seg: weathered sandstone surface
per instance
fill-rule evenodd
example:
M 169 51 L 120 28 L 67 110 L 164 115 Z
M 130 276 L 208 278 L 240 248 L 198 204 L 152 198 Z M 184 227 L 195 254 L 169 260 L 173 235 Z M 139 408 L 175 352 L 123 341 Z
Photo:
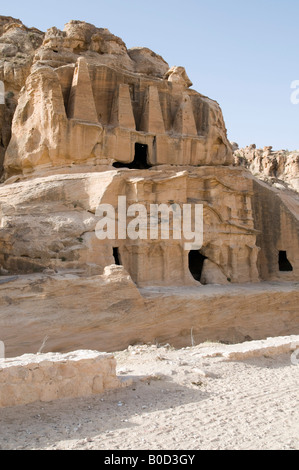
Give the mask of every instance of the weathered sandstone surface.
M 265 147 L 262 149 L 257 149 L 255 145 L 248 146 L 248 147 L 239 149 L 237 144 L 233 144 L 234 156 L 235 165 L 244 167 L 250 170 L 254 176 L 275 187 L 278 189 L 283 190 L 289 189 L 294 191 L 299 192 L 299 152 L 297 151 L 292 152 L 284 150 L 274 151 L 272 147 Z
M 5 105 L 0 104 L 0 177 L 3 171 L 4 155 L 9 143 L 11 136 L 11 126 L 13 117 L 18 101 L 19 94 L 26 81 L 33 63 L 35 52 L 41 45 L 43 41 L 44 34 L 35 28 L 28 28 L 23 25 L 21 21 L 11 17 L 0 16 L 0 80 L 4 83 L 5 93 Z
M 0 409 L 1 419 L 0 446 L 2 450 L 101 450 L 111 454 L 111 449 L 122 449 L 132 453 L 132 449 L 141 450 L 155 449 L 166 452 L 172 449 L 193 454 L 195 450 L 298 450 L 298 386 L 299 370 L 298 365 L 299 355 L 292 354 L 288 338 L 271 338 L 261 344 L 253 343 L 254 355 L 244 360 L 229 359 L 211 355 L 220 348 L 223 355 L 227 352 L 239 351 L 241 345 L 202 344 L 178 350 L 168 346 L 144 345 L 131 346 L 126 350 L 114 353 L 117 363 L 117 372 L 122 381 L 133 380 L 133 384 L 102 395 L 44 403 L 38 402 L 30 405 Z M 251 344 L 245 343 L 247 349 L 246 357 Z M 277 354 L 284 349 L 286 354 Z
M 188 343 L 191 329 L 200 341 L 209 338 L 230 341 L 291 333 L 298 328 L 299 232 L 298 196 L 294 191 L 298 175 L 298 162 L 293 157 L 286 161 L 278 155 L 252 155 L 252 164 L 242 167 L 243 157 L 234 157 L 219 103 L 191 89 L 192 83 L 184 67 L 169 65 L 162 57 L 146 48 L 127 48 L 122 40 L 108 31 L 80 21 L 69 21 L 62 32 L 54 27 L 43 33 L 12 18 L 0 17 L 0 78 L 5 84 L 5 104 L 0 105 L 0 158 L 3 162 L 0 190 L 0 326 L 0 336 L 12 354 L 32 351 L 45 336 L 52 337 L 48 350 L 62 351 L 81 349 L 112 350 L 127 346 L 130 342 L 163 340 L 182 345 Z M 151 236 L 148 221 L 151 205 L 161 205 L 182 210 L 186 204 L 203 206 L 204 232 L 202 247 L 186 248 L 186 239 L 177 237 L 171 224 L 174 214 L 170 213 L 170 230 L 168 240 L 160 230 L 156 237 Z M 99 205 L 109 204 L 114 210 L 116 227 L 120 227 L 123 215 L 119 205 L 119 196 L 125 197 L 125 212 L 136 203 L 146 209 L 146 237 L 117 237 L 101 240 L 96 235 Z M 258 159 L 260 173 L 269 167 L 269 176 L 287 174 L 288 187 L 283 192 L 278 185 L 271 187 L 252 175 Z M 127 223 L 135 219 L 129 213 Z
M 148 145 L 148 159 L 150 164 L 181 163 L 194 165 L 208 163 L 214 165 L 232 163 L 232 151 L 227 138 L 221 110 L 218 104 L 189 88 L 192 84 L 183 67 L 170 67 L 163 58 L 147 48 L 135 48 L 127 50 L 125 43 L 107 30 L 79 21 L 72 21 L 65 26 L 64 32 L 52 27 L 44 34 L 34 29 L 27 29 L 20 21 L 1 16 L 3 26 L 1 40 L 5 45 L 2 70 L 0 62 L 0 78 L 4 81 L 7 100 L 6 108 L 12 106 L 9 100 L 14 96 L 14 106 L 19 101 L 12 127 L 12 137 L 5 160 L 6 174 L 10 174 L 71 165 L 101 165 L 116 162 L 131 163 L 134 158 L 134 145 L 139 142 Z M 17 48 L 21 48 L 22 57 L 15 59 Z M 3 128 L 11 123 L 12 111 L 7 124 L 3 123 Z M 11 46 L 11 53 L 6 52 L 7 45 Z M 12 80 L 17 73 L 19 79 Z
M 80 269 L 86 274 L 102 274 L 105 267 L 114 264 L 113 248 L 118 247 L 121 262 L 139 286 L 152 285 L 198 285 L 190 273 L 188 262 L 189 252 L 185 250 L 183 240 L 163 240 L 160 235 L 157 240 L 150 240 L 150 233 L 147 240 L 98 240 L 95 234 L 96 225 L 99 219 L 96 215 L 98 205 L 109 203 L 118 211 L 118 196 L 127 196 L 127 207 L 137 201 L 147 207 L 152 203 L 160 204 L 170 201 L 182 206 L 190 201 L 197 201 L 204 204 L 204 246 L 201 253 L 210 260 L 204 271 L 211 278 L 209 283 L 220 283 L 212 274 L 218 270 L 223 282 L 257 282 L 259 278 L 256 262 L 259 250 L 255 243 L 257 232 L 254 227 L 252 211 L 253 182 L 242 169 L 211 167 L 193 168 L 187 167 L 175 168 L 165 167 L 156 170 L 116 170 L 83 174 L 55 175 L 18 182 L 6 182 L 0 189 L 2 224 L 0 231 L 0 241 L 2 245 L 0 264 L 11 273 L 41 272 L 45 269 L 63 270 Z M 223 190 L 227 197 L 223 200 Z
M 261 356 L 268 357 L 273 357 L 285 354 L 291 354 L 299 349 L 299 336 L 293 335 L 289 335 L 291 336 L 281 337 L 267 338 L 263 340 L 244 342 L 240 344 L 228 345 L 216 345 L 203 347 L 201 351 L 193 354 L 196 356 L 204 358 L 211 357 L 222 357 L 230 361 L 245 360 L 245 359 L 261 357 Z
M 48 402 L 65 398 L 87 397 L 120 387 L 121 383 L 116 376 L 116 362 L 113 356 L 105 353 L 100 353 L 93 351 L 77 351 L 67 354 L 52 354 L 25 355 L 9 360 L 0 360 L 0 408 L 27 404 L 35 402 Z
M 124 349 L 133 344 L 145 343 L 162 344 L 168 343 L 176 347 L 183 347 L 209 340 L 235 343 L 252 339 L 261 339 L 271 336 L 283 336 L 293 334 L 299 334 L 298 313 L 299 294 L 298 283 L 264 283 L 223 286 L 157 287 L 137 288 L 123 268 L 115 266 L 105 270 L 104 275 L 85 278 L 76 275 L 33 275 L 14 278 L 4 278 L 0 286 L 1 336 L 6 346 L 6 357 L 11 357 L 25 353 L 38 353 L 46 337 L 45 351 L 65 352 L 90 348 L 94 350 L 111 352 Z

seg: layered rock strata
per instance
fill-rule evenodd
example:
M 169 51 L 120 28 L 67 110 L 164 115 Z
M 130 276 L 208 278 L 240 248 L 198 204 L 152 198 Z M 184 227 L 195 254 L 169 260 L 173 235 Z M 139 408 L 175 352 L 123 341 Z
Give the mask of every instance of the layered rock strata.
M 298 326 L 296 282 L 299 278 L 299 221 L 298 200 L 295 192 L 266 185 L 240 164 L 229 141 L 221 109 L 217 102 L 192 89 L 192 83 L 184 67 L 168 65 L 162 57 L 146 48 L 127 49 L 125 43 L 107 30 L 79 21 L 70 21 L 62 32 L 54 27 L 43 33 L 12 18 L 0 17 L 0 78 L 5 86 L 5 103 L 0 106 L 0 158 L 4 159 L 0 193 L 0 287 L 3 293 L 0 321 L 4 341 L 12 345 L 23 333 L 12 331 L 18 323 L 26 330 L 28 325 L 22 316 L 28 300 L 33 303 L 29 317 L 35 325 L 59 339 L 51 346 L 66 350 L 84 342 L 85 349 L 94 343 L 88 330 L 90 321 L 96 333 L 95 348 L 118 348 L 133 340 L 153 341 L 157 335 L 155 327 L 143 322 L 152 301 L 155 308 L 149 312 L 163 339 L 189 336 L 189 330 L 196 326 L 201 339 L 211 336 L 226 340 L 232 337 L 231 327 L 239 339 L 285 333 Z M 203 239 L 200 248 L 175 235 L 173 223 L 175 209 L 181 211 L 186 206 L 203 206 Z M 261 281 L 283 281 L 292 286 L 280 296 L 275 290 L 275 305 L 267 308 L 268 286 L 257 310 L 251 297 L 248 304 L 230 293 L 233 284 L 257 285 Z M 144 236 L 116 236 L 125 212 L 127 226 L 135 218 L 129 210 L 136 203 L 146 211 Z M 153 238 L 148 220 L 152 205 L 169 207 L 170 235 L 166 238 L 160 229 Z M 112 207 L 116 230 L 115 237 L 102 239 L 96 234 L 99 220 L 98 207 Z M 198 301 L 203 302 L 203 283 L 213 297 L 215 285 L 224 289 L 214 305 L 219 311 L 209 326 L 212 305 L 211 298 L 198 310 Z M 70 323 L 75 326 L 76 333 L 59 336 L 59 330 L 64 332 L 70 306 L 74 309 L 74 302 L 81 306 Z M 158 301 L 147 297 L 154 287 L 164 313 L 159 316 Z M 104 341 L 97 341 L 107 327 L 110 332 Z M 190 304 L 188 288 L 197 292 Z M 191 311 L 185 333 L 180 329 Z M 22 275 L 38 276 L 26 286 L 27 278 Z M 110 330 L 111 310 L 116 324 Z M 166 334 L 165 325 L 171 325 L 172 333 Z M 260 327 L 247 326 L 255 320 Z M 8 286 L 17 289 L 8 295 Z M 172 320 L 164 312 L 174 312 Z M 226 304 L 224 318 L 220 307 Z M 192 215 L 191 226 L 197 222 Z

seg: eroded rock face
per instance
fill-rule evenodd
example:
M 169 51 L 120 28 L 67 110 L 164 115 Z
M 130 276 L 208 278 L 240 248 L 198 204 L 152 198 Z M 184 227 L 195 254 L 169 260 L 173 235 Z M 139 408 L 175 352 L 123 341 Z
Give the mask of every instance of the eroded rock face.
M 34 28 L 27 28 L 20 20 L 10 17 L 0 16 L 0 77 L 5 87 L 5 105 L 0 105 L 0 177 L 3 170 L 4 155 L 11 137 L 11 130 L 12 120 L 18 101 L 20 92 L 30 74 L 41 68 L 41 76 L 45 66 L 53 69 L 62 68 L 58 73 L 59 81 L 57 88 L 62 87 L 66 108 L 75 64 L 81 56 L 85 57 L 89 64 L 111 66 L 131 72 L 150 75 L 161 78 L 169 68 L 168 64 L 158 55 L 146 48 L 133 49 L 128 52 L 124 41 L 110 33 L 107 29 L 99 28 L 85 22 L 75 21 L 69 22 L 62 32 L 54 27 L 44 33 Z M 28 142 L 26 153 L 31 150 Z M 31 79 L 28 87 L 31 91 Z M 46 86 L 42 93 L 47 93 Z M 29 123 L 34 128 L 35 122 Z M 88 156 L 91 158 L 91 151 Z M 84 116 L 80 118 L 84 121 Z M 36 152 L 33 147 L 32 152 Z M 69 153 L 73 149 L 68 149 Z
M 150 76 L 161 78 L 166 74 L 169 69 L 168 63 L 160 56 L 149 49 L 140 47 L 136 47 L 128 50 L 128 54 L 134 63 L 134 72 Z
M 33 275 L 23 276 L 0 285 L 0 321 L 1 337 L 5 344 L 6 358 L 38 352 L 48 336 L 42 352 L 55 351 L 64 352 L 85 349 L 113 352 L 125 349 L 130 345 L 143 343 L 170 344 L 178 348 L 191 346 L 191 331 L 196 345 L 207 340 L 233 343 L 276 336 L 299 334 L 298 315 L 299 292 L 296 283 L 269 283 L 221 286 L 181 287 L 154 287 L 138 289 L 122 268 L 116 266 L 104 272 L 103 276 L 83 277 L 79 275 L 55 274 Z
M 5 103 L 0 105 L 0 178 L 3 170 L 4 155 L 9 143 L 11 136 L 11 128 L 13 116 L 17 105 L 20 91 L 24 85 L 30 72 L 34 57 L 35 51 L 41 46 L 44 34 L 35 28 L 28 28 L 23 25 L 21 21 L 10 17 L 0 16 L 0 80 L 4 83 L 5 97 Z
M 95 215 L 99 204 L 111 204 L 118 216 L 119 196 L 126 197 L 126 209 L 137 201 L 147 208 L 152 201 L 159 205 L 173 200 L 180 208 L 190 200 L 201 201 L 204 207 L 204 240 L 201 253 L 222 270 L 222 280 L 234 282 L 257 282 L 259 278 L 257 267 L 258 248 L 256 244 L 256 231 L 253 224 L 252 205 L 252 182 L 241 169 L 210 167 L 198 168 L 186 167 L 180 172 L 169 167 L 158 170 L 119 170 L 81 174 L 48 176 L 17 183 L 3 185 L 0 189 L 1 217 L 0 241 L 1 245 L 0 264 L 10 272 L 23 272 L 42 271 L 47 268 L 56 270 L 67 269 L 79 269 L 86 273 L 101 274 L 106 267 L 114 263 L 113 248 L 118 248 L 121 262 L 138 286 L 163 285 L 198 285 L 191 275 L 188 264 L 189 252 L 185 250 L 184 239 L 162 240 L 160 231 L 156 240 L 151 240 L 148 228 L 148 239 L 100 240 L 94 235 L 99 218 Z M 219 284 L 219 277 L 209 276 L 206 282 Z
M 172 81 L 173 73 L 168 77 L 153 80 L 152 76 L 128 73 L 106 65 L 89 65 L 86 57 L 79 57 L 75 65 L 65 66 L 54 69 L 45 66 L 33 67 L 21 94 L 12 127 L 12 139 L 6 154 L 5 167 L 7 176 L 20 173 L 33 173 L 76 164 L 77 171 L 82 171 L 82 165 L 101 166 L 114 163 L 131 164 L 136 157 L 136 144 L 145 145 L 147 163 L 151 166 L 166 164 L 179 165 L 229 165 L 232 161 L 232 154 L 220 108 L 216 102 L 203 97 L 196 92 L 188 89 L 188 84 L 179 74 L 180 80 Z M 24 128 L 29 130 L 24 134 Z
M 29 354 L 6 361 L 0 360 L 0 408 L 22 405 L 37 402 L 50 402 L 58 399 L 84 397 L 101 394 L 108 390 L 116 389 L 121 387 L 121 383 L 116 376 L 116 361 L 112 355 L 91 351 L 78 351 L 68 354 L 62 354 L 54 353 L 34 355 Z
M 246 168 L 257 178 L 253 180 L 254 197 L 253 203 L 254 224 L 259 233 L 257 237 L 257 244 L 261 249 L 258 259 L 258 266 L 261 279 L 285 280 L 298 278 L 297 269 L 299 259 L 299 243 L 298 239 L 299 227 L 299 196 L 295 193 L 299 193 L 299 152 L 276 151 L 270 146 L 258 150 L 254 144 L 240 150 L 235 142 L 231 144 L 234 151 L 234 165 Z
M 91 24 L 79 21 L 71 21 L 65 25 L 63 32 L 55 27 L 51 28 L 46 32 L 43 44 L 36 53 L 35 60 L 35 66 L 46 65 L 57 68 L 63 65 L 74 64 L 80 56 L 84 56 L 92 63 L 97 64 L 116 65 L 119 67 L 134 71 L 134 65 L 129 56 L 127 50 L 125 43 L 119 38 L 110 33 L 109 29 L 97 28 Z
M 31 68 L 36 50 L 40 47 L 43 41 L 44 34 L 35 28 L 28 28 L 23 25 L 21 21 L 13 18 L 0 16 L 0 79 L 4 82 L 6 92 L 13 92 L 17 94 L 24 85 Z
M 209 338 L 230 341 L 289 333 L 299 325 L 296 319 L 298 290 L 296 284 L 290 282 L 282 287 L 251 285 L 261 280 L 294 281 L 299 280 L 299 219 L 298 200 L 294 194 L 265 184 L 250 173 L 258 164 L 259 174 L 267 172 L 267 178 L 285 176 L 290 186 L 295 187 L 298 168 L 296 157 L 285 160 L 269 148 L 256 155 L 256 148 L 232 158 L 238 146 L 229 144 L 221 109 L 217 103 L 195 91 L 184 67 L 170 67 L 163 58 L 146 48 L 127 49 L 125 43 L 106 29 L 78 21 L 70 21 L 62 31 L 54 27 L 44 34 L 12 18 L 0 17 L 0 78 L 5 84 L 5 104 L 0 105 L 0 164 L 4 157 L 4 171 L 0 190 L 0 332 L 10 354 L 29 352 L 39 344 L 41 330 L 51 337 L 50 348 L 61 351 L 91 347 L 100 350 L 114 350 L 141 341 L 171 341 L 178 346 L 189 345 L 191 329 L 199 342 Z M 152 205 L 165 205 L 177 211 L 187 205 L 203 205 L 204 231 L 202 247 L 186 248 L 184 238 L 151 236 L 149 224 L 144 238 L 128 236 L 100 239 L 96 234 L 99 218 L 97 210 L 101 204 L 110 204 L 118 229 L 122 217 L 118 197 L 125 198 L 125 213 L 134 203 L 146 209 L 146 220 Z M 248 289 L 232 284 L 247 283 Z M 134 218 L 127 213 L 127 223 Z M 281 312 L 281 304 L 288 306 Z
M 274 151 L 272 147 L 264 147 L 264 149 L 257 149 L 254 144 L 245 148 L 241 149 L 233 147 L 234 153 L 234 161 L 237 166 L 241 165 L 250 170 L 255 176 L 269 184 L 281 190 L 290 189 L 299 192 L 299 151 L 290 152 L 285 150 Z
M 145 339 L 140 317 L 147 314 L 147 306 L 138 289 L 169 288 L 173 299 L 165 303 L 165 312 L 171 307 L 181 319 L 183 329 L 187 293 L 182 295 L 180 306 L 176 305 L 175 289 L 202 288 L 202 284 L 221 284 L 225 290 L 231 284 L 256 283 L 261 280 L 292 281 L 299 279 L 299 220 L 298 201 L 294 195 L 266 185 L 239 164 L 243 157 L 239 155 L 234 163 L 232 150 L 238 147 L 229 143 L 221 109 L 218 103 L 195 91 L 184 67 L 170 67 L 163 58 L 146 48 L 127 49 L 125 43 L 105 29 L 79 21 L 70 21 L 62 31 L 54 27 L 44 33 L 24 27 L 20 21 L 7 18 L 0 20 L 1 50 L 0 72 L 6 87 L 5 105 L 0 108 L 0 158 L 4 159 L 4 173 L 0 190 L 0 275 L 39 274 L 42 283 L 47 275 L 56 277 L 48 290 L 33 281 L 28 292 L 30 300 L 35 292 L 55 299 L 47 304 L 47 312 L 55 325 L 53 310 L 60 273 L 76 282 L 65 283 L 59 295 L 63 315 L 69 308 L 64 300 L 66 286 L 74 287 L 71 296 L 76 298 L 77 288 L 88 294 L 88 302 L 92 301 L 94 285 L 98 285 L 101 294 L 93 301 L 91 313 L 101 320 L 95 324 L 98 339 L 112 310 L 118 317 L 122 326 L 129 311 L 131 323 L 123 333 L 121 345 L 127 344 L 129 329 L 134 326 L 130 338 Z M 147 238 L 123 236 L 103 240 L 95 235 L 98 222 L 97 207 L 108 203 L 114 211 L 116 226 L 120 223 L 119 197 L 125 198 L 125 212 L 136 202 L 148 211 L 153 204 L 182 208 L 186 205 L 203 205 L 204 235 L 201 249 L 186 248 L 183 238 L 164 238 L 161 233 L 152 238 L 147 224 Z M 296 157 L 286 161 L 266 148 L 261 158 L 253 150 L 252 163 L 244 165 L 252 170 L 259 160 L 259 171 L 268 169 L 268 175 L 293 174 L 288 179 L 294 187 L 298 169 Z M 74 346 L 81 343 L 81 331 L 89 320 L 79 312 Z M 11 314 L 11 300 L 6 296 L 0 305 Z M 196 314 L 198 297 L 191 305 L 190 326 Z M 226 320 L 221 327 L 221 338 L 229 338 Z M 235 320 L 237 309 L 232 315 L 231 306 L 235 293 L 228 302 L 227 311 Z M 219 320 L 219 315 L 212 326 L 204 329 L 208 337 Z M 160 327 L 156 326 L 148 338 L 150 342 Z M 214 305 L 220 310 L 224 293 Z M 285 318 L 293 318 L 294 303 Z M 25 305 L 18 301 L 18 316 Z M 23 56 L 15 60 L 16 47 Z M 263 298 L 263 307 L 268 300 L 267 293 Z M 110 330 L 105 346 L 113 335 Z M 239 307 L 248 313 L 241 301 Z M 5 333 L 11 337 L 11 326 Z M 58 333 L 58 346 L 63 343 Z M 136 326 L 135 312 L 140 323 Z M 116 335 L 114 345 L 120 344 Z M 208 300 L 204 308 L 209 311 Z

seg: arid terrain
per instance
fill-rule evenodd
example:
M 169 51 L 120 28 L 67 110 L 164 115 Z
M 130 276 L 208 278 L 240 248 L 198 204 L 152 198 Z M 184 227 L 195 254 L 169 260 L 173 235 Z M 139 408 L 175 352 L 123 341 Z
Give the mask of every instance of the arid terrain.
M 72 19 L 61 30 L 54 26 L 43 32 L 9 16 L 0 16 L 0 85 L 3 91 L 0 101 L 0 340 L 8 360 L 0 361 L 0 450 L 76 449 L 123 450 L 299 450 L 299 335 L 299 317 L 299 151 L 258 149 L 255 144 L 242 149 L 230 142 L 220 103 L 194 90 L 185 66 L 168 64 L 160 55 L 145 47 L 128 48 L 122 39 L 103 27 Z M 96 351 L 114 354 L 106 359 L 110 364 L 92 368 L 88 360 Z M 68 358 L 52 360 L 63 353 L 71 353 Z M 84 360 L 74 366 L 74 355 Z M 32 363 L 23 354 L 34 355 Z
M 40 403 L 0 410 L 0 449 L 35 449 L 166 450 L 198 450 L 202 449 L 221 450 L 270 449 L 299 450 L 299 414 L 298 410 L 299 366 L 292 365 L 290 353 L 275 355 L 268 354 L 236 361 L 228 361 L 221 357 L 207 357 L 209 352 L 217 352 L 218 344 L 205 344 L 178 350 L 169 347 L 147 346 L 136 346 L 115 354 L 118 376 L 129 381 L 126 388 L 90 398 L 54 401 L 50 403 Z

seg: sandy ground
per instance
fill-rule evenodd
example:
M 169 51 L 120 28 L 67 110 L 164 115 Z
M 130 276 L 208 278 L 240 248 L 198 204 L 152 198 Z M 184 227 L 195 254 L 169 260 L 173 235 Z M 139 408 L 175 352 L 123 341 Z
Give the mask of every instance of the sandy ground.
M 62 400 L 46 404 L 36 404 L 0 410 L 0 449 L 69 449 L 86 450 L 90 449 L 109 450 L 231 450 L 275 449 L 280 450 L 299 449 L 299 365 L 292 365 L 289 354 L 270 357 L 262 357 L 235 362 L 228 362 L 219 357 L 202 357 L 203 346 L 178 350 L 169 347 L 137 346 L 115 354 L 118 366 L 117 373 L 124 380 L 129 380 L 126 387 L 103 395 L 84 399 Z

